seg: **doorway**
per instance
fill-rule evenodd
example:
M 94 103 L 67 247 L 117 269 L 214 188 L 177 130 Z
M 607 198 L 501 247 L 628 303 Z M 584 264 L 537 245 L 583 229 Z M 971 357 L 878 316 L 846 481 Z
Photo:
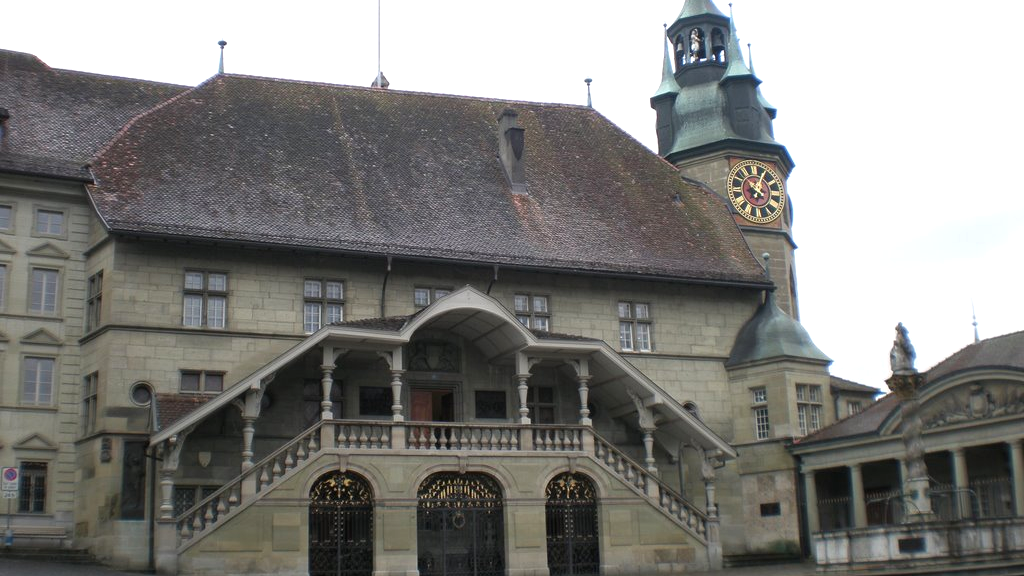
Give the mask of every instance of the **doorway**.
M 445 472 L 432 475 L 423 482 L 418 492 L 417 530 L 418 566 L 420 576 L 503 576 L 505 572 L 505 551 L 503 501 L 500 487 L 494 479 L 484 474 L 474 473 L 461 474 Z
M 373 569 L 373 498 L 368 482 L 357 474 L 336 471 L 326 474 L 317 480 L 310 492 L 309 507 L 309 576 L 371 576 Z
M 566 472 L 557 476 L 549 482 L 546 491 L 546 530 L 549 573 L 553 576 L 595 575 L 599 573 L 599 546 L 596 492 L 592 481 L 582 474 Z

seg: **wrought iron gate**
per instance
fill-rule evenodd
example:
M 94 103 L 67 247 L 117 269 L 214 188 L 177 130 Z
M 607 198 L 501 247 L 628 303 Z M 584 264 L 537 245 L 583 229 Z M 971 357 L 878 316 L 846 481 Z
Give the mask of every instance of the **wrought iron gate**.
M 496 481 L 483 474 L 440 473 L 431 476 L 420 486 L 417 518 L 418 538 L 418 567 L 420 576 L 503 576 L 505 569 L 504 521 L 501 491 Z
M 320 478 L 314 485 L 310 493 L 309 516 L 309 576 L 370 576 L 373 568 L 373 506 L 372 493 L 368 484 L 363 478 L 349 472 L 332 472 Z
M 593 483 L 585 475 L 567 472 L 555 477 L 546 488 L 546 513 L 548 568 L 552 576 L 566 575 L 599 574 L 599 545 L 596 495 Z

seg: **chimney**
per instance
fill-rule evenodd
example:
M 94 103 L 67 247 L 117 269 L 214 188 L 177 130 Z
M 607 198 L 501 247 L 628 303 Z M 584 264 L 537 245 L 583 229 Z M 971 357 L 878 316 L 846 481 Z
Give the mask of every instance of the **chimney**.
M 498 119 L 499 157 L 512 188 L 513 193 L 522 194 L 528 194 L 525 175 L 524 148 L 525 140 L 524 129 L 517 126 L 517 113 L 511 109 L 505 109 Z

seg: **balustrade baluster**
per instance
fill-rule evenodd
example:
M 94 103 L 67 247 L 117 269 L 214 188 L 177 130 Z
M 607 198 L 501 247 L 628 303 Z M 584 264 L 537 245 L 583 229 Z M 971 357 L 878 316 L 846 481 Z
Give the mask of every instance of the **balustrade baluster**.
M 290 447 L 286 452 L 284 464 L 284 471 L 286 472 L 294 467 L 295 461 L 292 455 L 292 450 Z
M 308 440 L 308 437 L 302 439 L 299 443 L 296 452 L 296 457 L 299 462 L 305 461 L 308 455 L 305 446 Z
M 229 492 L 228 502 L 229 506 L 234 507 L 234 505 L 238 504 L 240 500 L 239 493 L 238 491 L 240 486 L 239 484 L 236 484 Z
M 191 539 L 192 535 L 192 532 L 190 527 L 191 523 L 187 518 L 185 521 L 180 523 L 179 528 L 179 535 L 181 539 L 186 540 Z
M 268 470 L 269 466 L 264 465 L 261 470 L 260 480 L 261 488 L 265 488 L 270 484 L 271 480 Z
M 519 430 L 511 429 L 509 432 L 509 450 L 518 450 L 519 442 Z
M 358 438 L 358 443 L 359 441 L 358 448 L 363 449 L 368 448 L 368 437 L 366 431 L 366 426 L 360 426 L 360 434 Z
M 217 497 L 217 515 L 218 519 L 230 510 L 229 509 L 225 500 L 223 497 Z
M 192 523 L 193 533 L 201 531 L 203 527 L 202 519 L 200 514 L 194 513 L 192 516 L 193 520 Z
M 310 438 L 308 450 L 310 454 L 317 452 L 319 449 L 319 441 L 318 439 L 319 435 L 318 431 L 312 434 Z

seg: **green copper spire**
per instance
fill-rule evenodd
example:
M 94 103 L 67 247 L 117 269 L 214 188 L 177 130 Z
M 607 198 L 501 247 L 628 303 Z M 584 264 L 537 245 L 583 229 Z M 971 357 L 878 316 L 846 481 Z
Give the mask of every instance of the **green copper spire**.
M 761 92 L 759 85 L 757 91 L 757 97 L 760 104 L 768 113 L 773 120 L 777 117 L 777 109 L 768 102 Z M 748 62 L 751 74 L 753 74 L 756 78 L 756 74 L 752 53 L 751 44 L 747 43 L 748 53 Z
M 684 6 L 676 20 L 697 16 L 712 14 L 710 15 L 725 16 L 715 6 L 711 0 L 686 0 Z
M 667 35 L 667 24 L 664 39 L 664 56 L 662 82 L 653 97 L 654 99 L 667 94 L 677 94 L 679 91 L 679 86 L 674 76 L 672 63 L 671 50 Z
M 736 30 L 734 18 L 731 13 L 730 7 L 729 28 L 729 41 L 726 47 L 726 56 L 727 68 L 722 80 L 723 82 L 731 78 L 737 78 L 747 76 L 753 77 L 753 74 L 747 66 L 744 61 Z

